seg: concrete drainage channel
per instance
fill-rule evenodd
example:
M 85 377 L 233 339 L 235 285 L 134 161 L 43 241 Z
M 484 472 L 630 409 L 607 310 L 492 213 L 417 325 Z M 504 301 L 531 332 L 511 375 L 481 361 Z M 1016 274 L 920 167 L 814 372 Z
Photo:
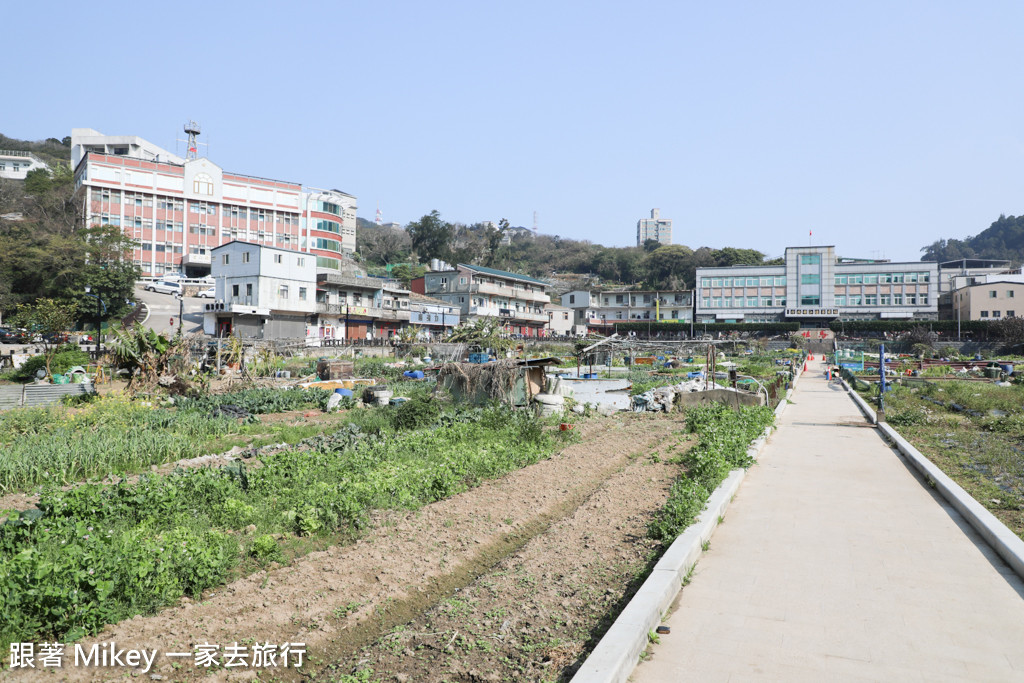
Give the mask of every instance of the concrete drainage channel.
M 990 512 L 890 426 L 884 422 L 879 423 L 875 412 L 860 395 L 844 381 L 843 385 L 861 411 L 897 449 L 943 497 L 981 536 L 1002 558 L 1018 576 L 1024 579 L 1024 541 L 1009 529 Z
M 709 541 L 745 476 L 745 470 L 738 469 L 731 472 L 724 482 L 710 495 L 704 512 L 667 549 L 643 584 L 603 637 L 572 679 L 572 683 L 620 683 L 626 681 L 636 666 L 640 656 L 648 645 L 648 634 L 660 624 L 664 615 L 681 589 L 684 579 L 694 566 L 702 553 L 704 543 Z M 748 453 L 756 460 L 762 451 L 771 432 L 771 426 L 749 446 Z M 791 387 L 775 410 L 776 420 L 783 414 L 793 390 Z M 801 374 L 797 372 L 793 382 L 794 388 Z

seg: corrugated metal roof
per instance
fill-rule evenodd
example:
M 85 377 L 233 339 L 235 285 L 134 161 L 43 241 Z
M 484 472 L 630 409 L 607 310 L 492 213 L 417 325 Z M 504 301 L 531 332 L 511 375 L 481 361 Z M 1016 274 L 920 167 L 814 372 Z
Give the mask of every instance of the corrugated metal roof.
M 495 276 L 510 278 L 547 286 L 551 286 L 550 284 L 541 280 L 524 275 L 485 267 L 467 264 L 457 264 L 462 268 L 466 268 L 478 272 Z

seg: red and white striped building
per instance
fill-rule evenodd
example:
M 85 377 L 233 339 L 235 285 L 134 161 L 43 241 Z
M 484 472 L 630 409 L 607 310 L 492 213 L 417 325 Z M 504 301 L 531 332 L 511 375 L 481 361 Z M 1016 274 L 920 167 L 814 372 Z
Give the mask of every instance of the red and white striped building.
M 183 159 L 136 136 L 107 136 L 90 129 L 72 129 L 72 162 L 75 168 L 75 180 L 84 220 L 91 225 L 117 225 L 140 244 L 131 257 L 146 276 L 180 272 L 188 276 L 201 276 L 210 273 L 211 249 L 235 240 L 306 252 L 316 255 L 318 271 L 328 272 L 340 270 L 342 256 L 355 251 L 356 197 L 336 190 L 304 190 L 302 184 L 227 172 L 206 158 Z

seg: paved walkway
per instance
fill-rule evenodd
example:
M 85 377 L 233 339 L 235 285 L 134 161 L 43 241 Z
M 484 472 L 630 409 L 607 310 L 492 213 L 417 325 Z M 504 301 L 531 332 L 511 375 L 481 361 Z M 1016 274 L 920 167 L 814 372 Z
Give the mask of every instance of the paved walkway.
M 653 647 L 653 657 L 638 666 L 630 680 L 640 683 L 687 681 L 1024 681 L 1024 584 L 953 510 L 940 501 L 866 423 L 848 395 L 824 382 L 821 363 L 811 363 L 758 463 L 752 467 L 669 619 L 672 632 Z

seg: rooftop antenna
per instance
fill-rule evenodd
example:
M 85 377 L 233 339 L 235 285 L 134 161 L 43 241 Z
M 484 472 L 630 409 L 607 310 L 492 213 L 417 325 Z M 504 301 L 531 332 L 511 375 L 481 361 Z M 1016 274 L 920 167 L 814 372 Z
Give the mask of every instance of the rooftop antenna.
M 379 207 L 379 203 L 377 204 L 375 222 L 378 226 L 382 226 L 382 213 Z
M 538 234 L 538 212 L 535 210 L 533 213 L 533 225 L 532 230 L 535 236 Z
M 201 132 L 201 127 L 199 123 L 190 120 L 184 124 L 183 129 L 188 136 L 188 140 L 178 140 L 178 142 L 187 142 L 185 160 L 198 159 L 198 145 L 209 146 L 205 143 L 199 143 L 196 138 Z

